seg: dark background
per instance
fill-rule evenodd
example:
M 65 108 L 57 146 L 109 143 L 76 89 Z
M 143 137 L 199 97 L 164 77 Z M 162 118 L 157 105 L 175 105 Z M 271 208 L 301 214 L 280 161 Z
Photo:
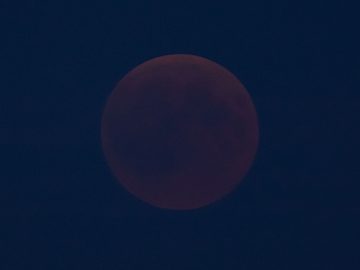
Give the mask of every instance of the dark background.
M 136 1 L 1 1 L 1 26 L 0 145 L 1 149 L 0 196 L 0 269 L 320 269 L 358 269 L 360 246 L 360 223 L 358 147 L 359 95 L 355 80 L 359 78 L 358 30 L 356 6 L 344 1 L 308 1 L 258 1 L 240 1 L 235 5 L 221 3 L 196 5 L 192 2 L 156 4 L 150 0 L 146 4 Z M 188 53 L 203 56 L 222 64 L 234 73 L 247 87 L 258 110 L 261 138 L 257 159 L 242 185 L 229 196 L 210 206 L 192 211 L 173 211 L 157 209 L 140 202 L 122 189 L 111 175 L 101 151 L 99 133 L 101 114 L 107 98 L 115 85 L 131 68 L 154 57 L 173 53 Z

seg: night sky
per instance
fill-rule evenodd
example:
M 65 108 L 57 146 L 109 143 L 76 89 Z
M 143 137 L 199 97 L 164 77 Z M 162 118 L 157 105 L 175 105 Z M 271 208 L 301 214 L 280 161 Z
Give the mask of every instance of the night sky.
M 183 269 L 358 269 L 360 248 L 359 141 L 360 94 L 357 82 L 360 76 L 357 9 L 345 2 L 323 1 L 257 1 L 237 1 L 236 5 L 206 3 L 201 5 L 185 1 L 160 4 L 136 1 L 2 1 L 0 19 L 1 30 L 0 139 L 1 161 L 0 182 L 0 270 L 23 269 Z M 116 84 L 130 69 L 154 57 L 175 53 L 194 54 L 208 58 L 226 67 L 238 77 L 247 88 L 257 109 L 260 128 L 260 144 L 256 159 L 244 182 L 229 196 L 207 207 L 189 211 L 173 211 L 154 208 L 133 197 L 116 182 L 105 161 L 100 144 L 100 120 L 107 98 Z

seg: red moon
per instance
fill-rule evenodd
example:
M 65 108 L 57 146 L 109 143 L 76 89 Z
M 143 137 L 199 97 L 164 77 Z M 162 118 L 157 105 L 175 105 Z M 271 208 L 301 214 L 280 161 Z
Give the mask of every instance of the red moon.
M 256 111 L 250 96 L 240 81 L 230 72 L 218 64 L 205 58 L 192 55 L 178 54 L 158 57 L 145 62 L 132 70 L 118 83 L 108 99 L 103 113 L 101 133 L 103 151 L 108 164 L 116 179 L 132 194 L 143 201 L 157 207 L 171 209 L 193 209 L 205 206 L 220 199 L 237 187 L 244 177 L 253 162 L 258 144 L 258 124 Z

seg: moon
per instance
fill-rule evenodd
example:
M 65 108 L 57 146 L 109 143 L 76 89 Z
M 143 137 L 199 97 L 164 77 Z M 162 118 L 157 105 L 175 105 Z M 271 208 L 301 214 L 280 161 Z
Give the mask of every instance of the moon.
M 258 144 L 258 123 L 255 107 L 249 94 L 241 82 L 229 71 L 220 65 L 203 57 L 184 54 L 176 54 L 157 57 L 139 65 L 122 78 L 110 95 L 103 111 L 101 127 L 101 141 L 105 158 L 114 176 L 126 190 L 139 199 L 153 206 L 161 208 L 182 210 L 199 208 L 215 202 L 227 195 L 241 183 L 254 160 Z

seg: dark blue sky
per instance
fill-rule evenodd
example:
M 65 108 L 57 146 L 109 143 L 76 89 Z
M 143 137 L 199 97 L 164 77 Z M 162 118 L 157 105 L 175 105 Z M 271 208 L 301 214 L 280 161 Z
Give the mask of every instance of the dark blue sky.
M 216 4 L 170 3 L 162 5 L 132 1 L 25 1 L 21 3 L 4 1 L 1 17 L 1 112 L 0 141 L 2 160 L 0 191 L 1 201 L 0 246 L 3 250 L 0 262 L 0 269 L 210 269 L 333 269 L 346 269 L 356 265 L 359 231 L 358 166 L 358 140 L 359 94 L 354 82 L 359 76 L 358 40 L 355 7 L 342 3 L 308 3 L 289 1 L 240 1 L 235 5 Z M 151 208 L 129 195 L 115 182 L 107 167 L 99 144 L 100 118 L 106 99 L 115 85 L 131 68 L 154 57 L 173 53 L 189 53 L 206 57 L 223 65 L 233 72 L 247 87 L 257 108 L 260 124 L 260 147 L 253 167 L 242 186 L 223 200 L 209 207 L 189 212 L 175 212 Z

